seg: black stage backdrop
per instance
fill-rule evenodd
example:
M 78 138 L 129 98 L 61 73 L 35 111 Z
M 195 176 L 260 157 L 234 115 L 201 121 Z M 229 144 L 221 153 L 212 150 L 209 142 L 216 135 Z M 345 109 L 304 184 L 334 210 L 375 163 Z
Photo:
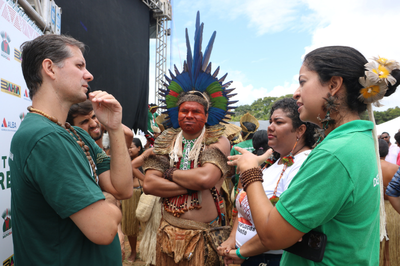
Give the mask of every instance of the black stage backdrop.
M 62 8 L 62 17 L 61 32 L 77 39 L 87 45 L 85 56 L 88 70 L 94 75 L 94 79 L 90 84 L 92 90 L 103 90 L 113 94 L 123 107 L 123 123 L 129 127 L 135 129 L 139 128 L 144 132 L 147 128 L 149 77 L 149 41 L 150 9 L 140 0 L 112 0 L 108 1 L 88 0 L 56 0 L 57 5 Z

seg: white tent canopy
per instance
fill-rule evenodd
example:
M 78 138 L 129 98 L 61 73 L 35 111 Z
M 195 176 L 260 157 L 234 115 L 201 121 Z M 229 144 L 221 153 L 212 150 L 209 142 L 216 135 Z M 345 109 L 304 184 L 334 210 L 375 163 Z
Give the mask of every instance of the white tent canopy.
M 399 131 L 400 127 L 400 117 L 398 117 L 396 118 L 383 123 L 376 126 L 377 128 L 377 133 L 378 135 L 382 133 L 383 132 L 388 132 L 391 137 L 391 142 L 393 143 L 395 142 L 394 137 L 395 134 Z

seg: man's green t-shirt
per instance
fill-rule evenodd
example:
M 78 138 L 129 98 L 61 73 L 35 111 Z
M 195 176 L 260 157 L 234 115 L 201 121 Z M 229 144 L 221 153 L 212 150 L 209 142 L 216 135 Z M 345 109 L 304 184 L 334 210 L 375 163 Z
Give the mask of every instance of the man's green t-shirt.
M 285 251 L 281 261 L 281 265 L 331 265 L 374 266 L 379 265 L 379 213 L 380 191 L 378 172 L 372 133 L 373 124 L 368 121 L 357 120 L 345 124 L 335 129 L 312 151 L 287 189 L 281 196 L 276 208 L 283 218 L 299 231 L 306 233 L 313 229 L 327 234 L 327 243 L 323 260 L 318 264 Z
M 105 198 L 100 188 L 95 180 L 87 158 L 74 138 L 63 128 L 38 114 L 28 113 L 12 140 L 9 161 L 11 173 L 11 196 L 14 257 L 16 265 L 121 265 L 121 251 L 117 235 L 110 245 L 96 245 L 86 237 L 69 217 L 80 210 L 96 202 Z M 110 159 L 85 131 L 79 128 L 75 128 L 85 144 L 89 146 L 91 155 L 96 165 L 98 175 L 109 169 Z

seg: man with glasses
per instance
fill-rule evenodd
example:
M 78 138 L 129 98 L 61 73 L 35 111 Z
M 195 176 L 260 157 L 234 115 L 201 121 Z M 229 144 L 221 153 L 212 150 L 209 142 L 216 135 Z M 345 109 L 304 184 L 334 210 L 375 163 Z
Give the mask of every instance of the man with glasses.
M 389 146 L 389 152 L 387 156 L 386 155 L 385 160 L 391 163 L 396 164 L 397 157 L 399 153 L 400 149 L 397 145 L 392 145 L 390 141 L 390 137 L 389 133 L 385 132 L 383 132 L 380 138 L 387 142 Z

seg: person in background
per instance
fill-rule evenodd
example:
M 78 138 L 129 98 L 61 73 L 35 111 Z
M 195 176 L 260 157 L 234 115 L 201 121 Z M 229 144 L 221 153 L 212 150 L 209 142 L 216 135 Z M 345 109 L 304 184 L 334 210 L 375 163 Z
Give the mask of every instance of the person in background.
M 142 182 L 138 178 L 134 176 L 133 183 L 133 196 L 129 199 L 121 201 L 122 207 L 122 215 L 123 213 L 122 222 L 122 232 L 127 236 L 131 250 L 131 255 L 127 258 L 128 262 L 134 262 L 136 258 L 136 250 L 137 238 L 139 231 L 139 222 L 136 217 L 136 210 L 139 200 L 140 196 L 143 192 L 142 187 Z M 132 161 L 136 158 L 142 154 L 143 150 L 141 142 L 139 138 L 133 138 L 131 145 L 128 150 L 130 157 Z
M 399 254 L 398 248 L 400 245 L 400 229 L 398 226 L 400 223 L 400 217 L 391 205 L 388 198 L 386 194 L 386 189 L 389 183 L 399 168 L 400 167 L 395 164 L 385 161 L 385 157 L 387 156 L 389 148 L 387 142 L 382 139 L 378 139 L 379 148 L 380 162 L 381 166 L 383 181 L 383 187 L 385 192 L 384 197 L 385 201 L 386 223 L 387 236 L 381 243 L 380 261 L 380 265 L 387 266 L 397 266 L 400 262 L 396 261 Z
M 396 145 L 392 145 L 392 143 L 390 141 L 390 137 L 389 133 L 385 132 L 382 132 L 381 137 L 381 139 L 385 140 L 388 144 L 389 146 L 389 150 L 388 154 L 385 159 L 387 161 L 393 164 L 396 164 L 398 155 L 400 151 L 400 148 Z
M 235 147 L 239 147 L 244 149 L 250 152 L 253 152 L 254 150 L 252 139 L 259 126 L 259 122 L 258 121 L 254 116 L 249 113 L 246 113 L 246 114 L 242 116 L 240 120 L 240 124 L 242 129 L 241 133 L 242 139 L 243 141 L 240 142 L 232 147 L 230 153 L 231 156 L 236 155 L 241 153 L 236 150 Z M 236 198 L 239 176 L 236 167 L 235 168 L 235 173 L 234 177 L 232 181 L 234 185 L 235 196 Z
M 74 104 L 70 107 L 66 121 L 73 126 L 79 127 L 87 132 L 101 149 L 103 149 L 108 156 L 110 153 L 109 138 L 104 126 L 99 122 L 93 109 L 92 102 L 88 99 L 85 101 L 80 103 Z M 122 124 L 123 129 L 125 138 L 125 143 L 127 144 L 127 148 L 129 148 L 132 142 L 133 136 L 133 132 L 126 126 Z M 124 235 L 121 228 L 121 223 L 118 226 L 118 235 L 120 242 L 122 257 L 123 261 L 125 257 L 124 240 Z M 108 141 L 107 150 L 104 146 L 104 143 L 103 139 L 105 136 Z M 116 206 L 120 207 L 121 205 L 119 200 Z
M 260 156 L 262 155 L 270 148 L 268 144 L 268 134 L 267 130 L 258 130 L 254 135 L 252 139 L 253 147 L 254 149 L 253 154 Z M 262 169 L 265 165 L 265 163 L 261 165 L 261 167 Z
M 92 138 L 100 148 L 105 149 L 103 142 L 104 133 L 106 133 L 103 125 L 99 122 L 93 109 L 93 106 L 90 100 L 86 100 L 86 101 L 72 105 L 68 113 L 67 119 L 66 121 L 72 125 L 79 127 L 86 131 Z M 126 125 L 122 124 L 123 129 L 125 138 L 125 142 L 128 148 L 129 148 L 132 142 L 133 136 L 133 132 Z M 108 133 L 107 136 L 108 139 Z
M 397 132 L 394 137 L 396 141 L 396 144 L 399 148 L 400 150 L 400 132 Z M 396 164 L 400 166 L 400 151 L 397 156 L 396 163 Z

